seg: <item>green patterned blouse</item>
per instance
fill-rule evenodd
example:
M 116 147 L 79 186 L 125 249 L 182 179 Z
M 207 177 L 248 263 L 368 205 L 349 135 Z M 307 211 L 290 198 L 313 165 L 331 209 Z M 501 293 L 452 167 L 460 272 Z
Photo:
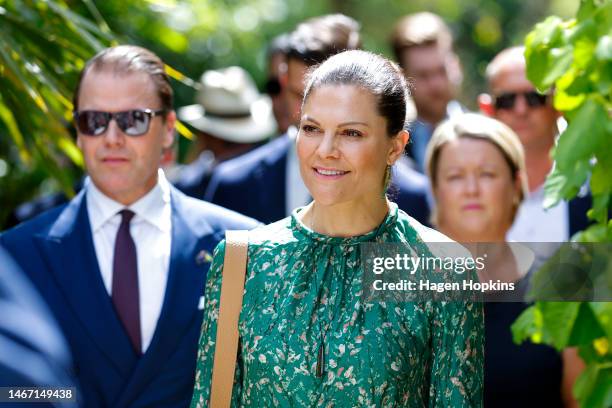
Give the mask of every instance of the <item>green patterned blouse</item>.
M 444 241 L 449 239 L 419 224 L 391 203 L 391 209 L 381 225 L 370 233 L 349 238 L 331 237 L 317 233 L 305 226 L 296 216 L 300 209 L 281 221 L 254 230 L 250 235 L 248 268 L 239 326 L 240 342 L 232 407 L 478 407 L 482 405 L 483 369 L 483 314 L 481 304 L 457 302 L 393 303 L 362 303 L 362 273 L 359 242 L 402 242 L 416 247 L 425 245 L 424 241 Z M 221 277 L 225 244 L 221 242 L 216 249 L 205 290 L 204 318 L 198 353 L 196 380 L 192 407 L 208 406 L 216 336 Z

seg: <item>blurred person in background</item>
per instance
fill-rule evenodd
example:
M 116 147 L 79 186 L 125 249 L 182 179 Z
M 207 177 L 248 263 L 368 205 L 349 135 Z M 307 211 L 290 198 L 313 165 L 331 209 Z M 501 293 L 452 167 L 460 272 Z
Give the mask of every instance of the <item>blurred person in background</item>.
M 480 114 L 466 113 L 444 122 L 435 130 L 426 153 L 426 169 L 431 181 L 435 202 L 434 224 L 438 230 L 462 244 L 481 243 L 489 248 L 486 271 L 490 279 L 516 283 L 517 287 L 526 287 L 535 265 L 525 261 L 523 254 L 504 244 L 521 202 L 528 192 L 523 148 L 516 134 L 501 122 Z M 511 326 L 528 305 L 522 302 L 509 303 L 489 302 L 484 304 L 485 318 L 485 362 L 484 407 L 576 407 L 571 393 L 572 387 L 582 365 L 574 349 L 567 349 L 561 355 L 551 347 L 527 342 L 517 346 L 512 340 Z
M 450 241 L 447 237 L 420 224 L 387 197 L 391 168 L 403 154 L 408 138 L 405 128 L 408 91 L 405 80 L 397 65 L 375 54 L 354 50 L 330 57 L 312 73 L 304 90 L 302 114 L 296 143 L 301 174 L 314 201 L 293 211 L 290 217 L 253 231 L 249 235 L 248 261 L 241 316 L 238 324 L 240 337 L 232 399 L 234 407 L 402 407 L 480 407 L 482 403 L 483 339 L 483 317 L 481 303 L 441 302 L 405 302 L 387 306 L 387 302 L 363 300 L 364 272 L 361 243 L 406 243 L 425 256 L 432 256 L 426 242 Z M 225 240 L 216 249 L 206 289 L 206 300 L 192 408 L 209 406 L 213 362 L 215 356 Z
M 526 63 L 524 55 L 525 47 L 511 47 L 500 52 L 487 67 L 486 74 L 490 94 L 480 94 L 479 105 L 482 112 L 503 122 L 516 132 L 524 148 L 529 192 L 521 206 L 513 225 L 508 232 L 508 240 L 527 242 L 526 241 L 543 243 L 568 241 L 573 234 L 586 228 L 589 223 L 586 214 L 591 205 L 591 199 L 586 187 L 570 202 L 562 201 L 556 206 L 547 210 L 543 209 L 544 195 L 544 181 L 554 165 L 550 154 L 559 133 L 557 124 L 560 114 L 554 108 L 551 94 L 540 94 L 526 76 Z
M 0 235 L 0 241 L 41 293 L 57 320 L 70 347 L 83 405 L 89 407 L 160 406 L 177 408 L 188 405 L 193 385 L 198 335 L 202 320 L 201 297 L 212 251 L 227 229 L 248 229 L 257 225 L 254 221 L 231 211 L 186 196 L 171 186 L 160 168 L 163 154 L 173 145 L 176 116 L 172 106 L 173 92 L 162 61 L 150 51 L 137 46 L 123 45 L 102 50 L 85 64 L 74 94 L 74 119 L 77 130 L 77 143 L 83 155 L 88 176 L 82 191 L 66 205 L 51 210 Z
M 63 396 L 69 387 L 75 387 L 71 369 L 72 363 L 68 346 L 55 320 L 52 316 L 43 300 L 27 278 L 4 249 L 0 245 L 0 387 L 56 387 L 64 390 Z M 39 402 L 29 404 L 18 399 L 14 403 L 0 402 L 1 407 L 43 407 L 47 406 L 64 407 L 79 407 L 79 390 L 71 389 L 76 403 L 52 403 L 46 404 Z
M 287 62 L 287 54 L 289 43 L 289 33 L 284 33 L 274 38 L 271 42 L 267 50 L 268 66 L 268 77 L 266 83 L 266 92 L 272 100 L 273 113 L 276 120 L 278 134 L 282 135 L 286 133 L 291 123 L 291 116 L 286 98 Z
M 177 188 L 188 195 L 202 200 L 214 169 L 220 163 L 248 152 L 275 134 L 276 126 L 272 111 L 272 103 L 270 97 L 259 93 L 252 78 L 243 68 L 235 66 L 222 69 L 206 71 L 202 76 L 197 96 L 197 103 L 178 109 L 178 118 L 195 130 L 197 148 L 200 154 L 193 162 L 181 168 L 174 182 Z
M 52 208 L 68 202 L 69 200 L 68 196 L 63 192 L 53 192 L 51 193 L 44 193 L 32 199 L 17 206 L 10 214 L 4 226 L 6 228 L 10 228 L 35 217 L 36 216 Z M 84 178 L 80 177 L 78 181 L 73 183 L 72 187 L 76 193 L 82 189 Z M 66 168 L 76 170 L 76 166 L 67 160 L 67 159 L 61 163 Z
M 311 198 L 300 176 L 295 144 L 296 126 L 299 122 L 301 105 L 305 84 L 305 75 L 309 69 L 341 51 L 359 48 L 361 44 L 358 23 L 345 15 L 333 14 L 311 19 L 299 25 L 290 37 L 287 52 L 287 93 L 286 98 L 290 113 L 292 125 L 286 134 L 247 154 L 218 166 L 211 179 L 205 198 L 214 203 L 229 208 L 267 223 L 280 219 L 290 214 L 293 209 L 309 202 Z M 424 223 L 428 222 L 429 210 L 428 183 L 425 177 L 411 169 L 404 161 L 400 160 L 394 167 L 392 179 L 392 191 L 400 208 L 411 213 L 416 219 Z
M 409 125 L 411 140 L 407 148 L 408 154 L 413 160 L 417 171 L 424 172 L 425 151 L 434 129 L 441 121 L 465 110 L 455 98 L 462 81 L 462 73 L 458 57 L 453 50 L 453 39 L 450 29 L 439 16 L 429 12 L 421 12 L 405 16 L 396 24 L 391 39 L 391 44 L 396 58 L 408 79 L 412 84 L 412 96 L 416 110 L 416 119 Z

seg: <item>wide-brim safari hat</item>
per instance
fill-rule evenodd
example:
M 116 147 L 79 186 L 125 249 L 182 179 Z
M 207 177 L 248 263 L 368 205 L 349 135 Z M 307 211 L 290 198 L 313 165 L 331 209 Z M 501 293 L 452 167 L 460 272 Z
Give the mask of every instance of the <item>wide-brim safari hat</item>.
M 259 93 L 252 78 L 244 69 L 235 66 L 223 69 L 206 71 L 202 76 L 196 99 L 198 103 L 177 109 L 180 120 L 201 131 L 224 140 L 237 143 L 254 143 L 262 141 L 274 134 L 276 130 L 276 123 L 273 115 L 271 99 L 267 96 Z

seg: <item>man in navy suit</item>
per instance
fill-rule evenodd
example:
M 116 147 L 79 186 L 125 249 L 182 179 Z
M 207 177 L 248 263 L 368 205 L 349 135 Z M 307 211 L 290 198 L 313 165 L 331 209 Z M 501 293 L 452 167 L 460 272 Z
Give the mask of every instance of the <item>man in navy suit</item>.
M 75 93 L 74 112 L 78 145 L 82 151 L 89 177 L 82 191 L 66 205 L 49 211 L 3 234 L 0 241 L 38 288 L 58 321 L 69 344 L 74 360 L 74 370 L 80 386 L 79 400 L 87 407 L 184 407 L 189 404 L 193 388 L 197 345 L 202 318 L 202 295 L 211 253 L 227 229 L 249 229 L 256 225 L 255 221 L 222 208 L 187 197 L 170 186 L 159 168 L 163 151 L 173 144 L 175 116 L 172 106 L 172 91 L 161 60 L 148 50 L 133 46 L 120 46 L 103 50 L 86 64 Z
M 212 176 L 204 198 L 209 201 L 253 217 L 265 223 L 269 223 L 285 217 L 295 208 L 307 204 L 311 199 L 300 175 L 295 145 L 296 127 L 290 127 L 286 134 L 248 153 L 219 165 L 215 170 Z M 308 68 L 343 50 L 354 49 L 360 47 L 359 26 L 355 20 L 340 14 L 335 14 L 315 18 L 299 25 L 290 37 L 287 55 L 287 73 L 284 79 L 287 89 L 287 99 L 294 126 L 299 123 L 305 76 Z M 429 215 L 428 192 L 428 183 L 425 177 L 410 168 L 406 162 L 402 161 L 394 167 L 392 180 L 391 197 L 399 207 L 423 223 L 427 223 Z
M 549 210 L 544 210 L 544 181 L 554 165 L 549 153 L 555 144 L 555 139 L 559 133 L 558 126 L 559 112 L 555 110 L 552 101 L 552 95 L 539 94 L 526 76 L 526 63 L 524 55 L 524 47 L 511 47 L 500 52 L 489 64 L 486 71 L 490 94 L 480 94 L 479 104 L 482 111 L 511 127 L 518 135 L 524 148 L 529 191 L 529 196 L 522 203 L 514 223 L 508 234 L 508 239 L 521 242 L 566 242 L 573 234 L 586 228 L 590 224 L 586 214 L 591 205 L 591 198 L 585 188 L 570 202 L 563 201 Z

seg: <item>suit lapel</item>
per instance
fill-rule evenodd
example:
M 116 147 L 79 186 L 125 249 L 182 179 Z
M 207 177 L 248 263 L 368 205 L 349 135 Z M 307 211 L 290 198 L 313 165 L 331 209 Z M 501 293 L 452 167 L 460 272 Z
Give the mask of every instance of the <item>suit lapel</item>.
M 184 335 L 190 328 L 194 320 L 202 313 L 198 309 L 198 301 L 203 294 L 205 277 L 209 264 L 202 263 L 199 255 L 204 249 L 211 253 L 216 241 L 212 233 L 195 232 L 184 218 L 186 214 L 181 205 L 184 197 L 173 190 L 172 195 L 172 222 L 171 255 L 167 285 L 162 309 L 151 344 L 142 358 L 132 379 L 120 401 L 127 404 L 151 377 L 156 374 L 170 356 L 175 353 L 179 342 L 184 339 Z
M 137 360 L 128 338 L 116 316 L 111 300 L 107 293 L 102 280 L 95 252 L 86 205 L 85 194 L 83 190 L 65 209 L 46 235 L 42 235 L 35 238 L 51 270 L 69 305 L 91 339 L 123 375 L 128 374 Z
M 269 223 L 284 218 L 287 204 L 287 163 L 289 151 L 291 147 L 291 140 L 287 135 L 281 145 L 280 143 L 276 150 L 265 162 L 265 171 L 259 171 L 255 173 L 259 186 L 258 191 L 259 205 L 261 209 L 261 215 L 256 218 L 265 223 Z

